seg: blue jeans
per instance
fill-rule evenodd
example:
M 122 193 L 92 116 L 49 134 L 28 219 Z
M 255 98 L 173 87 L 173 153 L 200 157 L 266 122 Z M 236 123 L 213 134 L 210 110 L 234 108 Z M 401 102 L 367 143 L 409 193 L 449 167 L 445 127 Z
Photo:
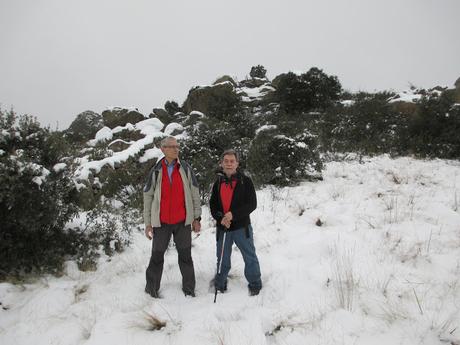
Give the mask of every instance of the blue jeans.
M 225 291 L 227 283 L 227 277 L 231 267 L 231 255 L 233 242 L 235 243 L 242 254 L 245 265 L 244 274 L 250 289 L 261 289 L 262 287 L 260 268 L 254 245 L 253 236 L 253 230 L 251 225 L 248 225 L 249 238 L 245 228 L 225 232 L 225 242 L 221 270 L 219 274 L 219 269 L 222 247 L 224 236 L 224 232 L 220 230 L 217 243 L 217 272 L 215 279 L 215 288 Z

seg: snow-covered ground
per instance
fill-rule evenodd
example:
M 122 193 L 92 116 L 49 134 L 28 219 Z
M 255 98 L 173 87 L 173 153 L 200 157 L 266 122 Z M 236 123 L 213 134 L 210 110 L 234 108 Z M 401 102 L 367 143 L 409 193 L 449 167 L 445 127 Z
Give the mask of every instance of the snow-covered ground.
M 203 229 L 201 235 L 193 238 L 193 253 L 197 282 L 197 298 L 184 297 L 181 290 L 177 256 L 173 246 L 167 252 L 160 299 L 152 299 L 144 293 L 144 274 L 150 253 L 150 242 L 140 233 L 134 233 L 133 245 L 122 254 L 100 260 L 98 272 L 79 272 L 74 264 L 68 263 L 65 277 L 46 277 L 37 283 L 26 285 L 0 284 L 0 344 L 239 344 L 350 344 L 357 345 L 382 344 L 460 344 L 460 162 L 438 160 L 420 161 L 408 158 L 393 159 L 383 156 L 363 162 L 333 162 L 326 165 L 323 181 L 282 189 L 267 188 L 258 192 L 258 207 L 252 216 L 264 287 L 259 296 L 249 298 L 243 274 L 244 265 L 239 252 L 234 250 L 228 293 L 217 295 L 217 303 L 213 303 L 213 291 L 208 287 L 215 271 L 215 234 L 208 210 L 204 209 Z M 153 330 L 149 319 L 156 318 L 166 324 L 161 330 Z

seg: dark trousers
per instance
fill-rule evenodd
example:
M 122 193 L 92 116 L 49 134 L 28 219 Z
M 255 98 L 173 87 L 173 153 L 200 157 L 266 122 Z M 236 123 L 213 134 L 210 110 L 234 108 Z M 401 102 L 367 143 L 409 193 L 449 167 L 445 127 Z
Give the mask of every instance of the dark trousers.
M 164 263 L 164 254 L 168 247 L 172 234 L 178 254 L 178 262 L 182 277 L 182 289 L 186 292 L 194 292 L 195 288 L 195 276 L 193 262 L 191 255 L 191 225 L 185 226 L 183 222 L 178 224 L 164 224 L 159 228 L 154 228 L 152 244 L 152 251 L 150 261 L 146 273 L 146 289 L 149 291 L 159 291 Z

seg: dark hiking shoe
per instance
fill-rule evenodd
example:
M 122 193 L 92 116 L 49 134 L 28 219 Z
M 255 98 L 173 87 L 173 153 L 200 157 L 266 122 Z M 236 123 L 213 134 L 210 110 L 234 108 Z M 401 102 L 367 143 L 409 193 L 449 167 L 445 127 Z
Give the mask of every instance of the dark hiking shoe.
M 222 293 L 225 293 L 223 292 L 227 291 L 227 281 L 225 281 L 224 286 L 218 286 L 216 285 L 214 286 L 217 290 L 218 291 Z
M 251 296 L 255 296 L 259 294 L 260 290 L 260 288 L 249 288 L 249 295 Z
M 149 294 L 151 297 L 156 298 L 161 298 L 159 294 L 158 290 L 156 290 L 150 289 L 146 287 L 145 289 L 145 293 Z
M 186 296 L 194 297 L 196 296 L 194 291 L 190 291 L 182 289 L 184 290 L 181 291 L 183 291 L 185 296 L 188 297 Z
M 225 287 L 216 287 L 217 291 L 221 293 L 225 293 L 227 290 L 227 286 L 223 286 Z
M 223 287 L 217 285 L 216 283 L 216 279 L 215 278 L 211 280 L 209 286 L 209 292 L 215 292 L 216 289 L 219 292 L 223 293 L 227 291 L 227 281 L 225 281 L 225 283 Z
M 215 286 L 215 290 L 216 288 L 218 292 L 225 293 L 227 290 L 227 283 L 226 281 L 223 287 L 221 286 Z

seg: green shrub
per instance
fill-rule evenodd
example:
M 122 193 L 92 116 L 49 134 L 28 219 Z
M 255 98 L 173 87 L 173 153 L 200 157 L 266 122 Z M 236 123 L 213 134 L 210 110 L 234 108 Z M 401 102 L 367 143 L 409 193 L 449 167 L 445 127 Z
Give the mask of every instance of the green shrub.
M 250 141 L 254 137 L 255 129 L 255 122 L 251 115 L 243 111 L 236 114 L 232 117 L 231 122 L 220 121 L 206 116 L 196 123 L 186 129 L 187 133 L 187 137 L 181 141 L 181 157 L 191 164 L 196 173 L 199 184 L 202 199 L 204 202 L 208 198 L 211 186 L 214 180 L 220 157 L 224 150 L 232 148 L 240 152 L 242 159 L 242 168 L 244 168 L 244 163 L 247 153 Z
M 323 110 L 330 106 L 334 101 L 338 100 L 341 92 L 341 84 L 336 76 L 329 76 L 319 69 L 313 66 L 308 72 L 298 75 L 291 72 L 277 76 L 272 83 L 276 87 L 275 98 L 277 102 L 279 102 L 281 110 L 287 114 L 296 114 L 304 112 L 308 112 L 314 110 Z
M 268 129 L 260 131 L 252 142 L 248 154 L 247 165 L 256 185 L 261 186 L 270 184 L 280 186 L 294 185 L 305 179 L 316 179 L 321 178 L 321 173 L 323 166 L 319 154 L 316 138 L 306 131 L 293 137 L 289 137 L 283 134 L 277 129 Z
M 181 112 L 182 110 L 181 108 L 176 101 L 167 101 L 164 106 L 164 108 L 168 113 L 169 115 L 174 116 L 177 112 Z
M 0 267 L 0 280 L 12 276 L 21 276 L 25 274 L 47 272 L 57 273 L 60 269 L 63 261 L 70 249 L 72 240 L 63 230 L 64 226 L 77 212 L 77 207 L 75 203 L 75 188 L 67 168 L 56 172 L 53 168 L 54 164 L 58 163 L 57 159 L 63 155 L 58 152 L 58 147 L 49 146 L 55 138 L 51 135 L 48 129 L 41 128 L 36 120 L 28 116 L 17 117 L 13 111 L 7 113 L 0 110 L 0 124 L 1 128 L 0 145 Z
M 355 95 L 353 104 L 345 106 L 338 104 L 328 109 L 321 122 L 321 142 L 324 150 L 335 152 L 356 152 L 368 155 L 387 153 L 394 155 L 404 154 L 407 150 L 404 134 L 407 127 L 408 117 L 387 101 L 392 94 L 385 92 L 375 94 L 361 93 Z
M 264 66 L 260 65 L 255 66 L 251 67 L 250 73 L 250 77 L 253 78 L 265 78 L 266 76 L 266 72 L 267 72 Z
M 417 155 L 425 157 L 434 157 L 454 159 L 460 158 L 460 107 L 458 103 L 455 103 L 455 93 L 448 89 L 439 96 L 433 95 L 427 97 L 423 97 L 419 104 L 415 115 L 411 118 L 408 129 L 409 145 L 410 150 Z

